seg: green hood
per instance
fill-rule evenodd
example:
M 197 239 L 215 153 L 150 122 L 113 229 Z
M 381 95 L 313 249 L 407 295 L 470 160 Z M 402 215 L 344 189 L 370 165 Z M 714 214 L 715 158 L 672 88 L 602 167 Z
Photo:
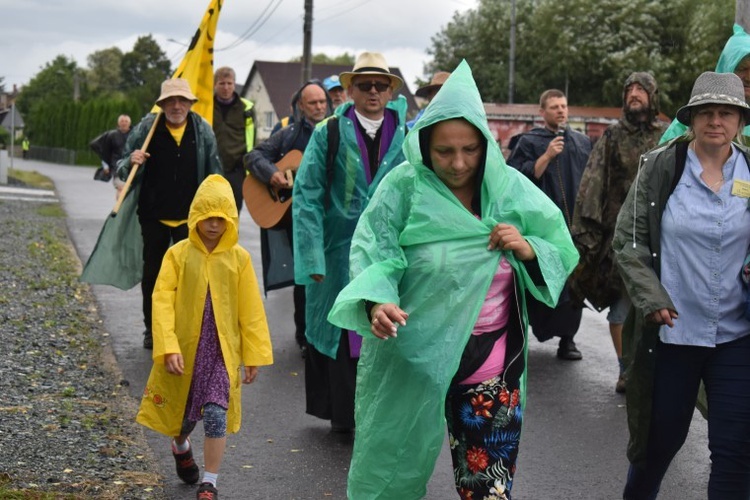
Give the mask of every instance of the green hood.
M 733 72 L 743 58 L 750 55 L 750 37 L 740 25 L 735 24 L 733 30 L 733 34 L 728 40 L 724 47 L 716 65 L 715 72 L 720 73 L 728 73 Z M 660 140 L 660 144 L 666 142 L 682 135 L 687 131 L 687 127 L 681 123 L 675 118 L 670 126 Z M 750 136 L 750 124 L 743 129 L 743 136 Z

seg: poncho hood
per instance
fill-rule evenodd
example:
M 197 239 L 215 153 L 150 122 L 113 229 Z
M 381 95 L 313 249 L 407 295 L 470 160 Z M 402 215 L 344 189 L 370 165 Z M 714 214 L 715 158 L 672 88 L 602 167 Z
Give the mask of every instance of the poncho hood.
M 198 233 L 197 224 L 201 221 L 213 217 L 221 217 L 227 221 L 227 228 L 220 241 L 214 251 L 225 251 L 233 247 L 238 241 L 238 228 L 239 222 L 238 213 L 231 186 L 223 176 L 216 174 L 211 174 L 201 183 L 191 204 L 188 219 L 189 238 L 191 242 L 199 248 L 205 248 Z
M 405 139 L 404 151 L 407 161 L 418 167 L 429 168 L 423 157 L 423 149 L 420 144 L 420 139 L 427 139 L 419 132 L 435 125 L 439 122 L 451 119 L 465 119 L 480 131 L 486 142 L 486 151 L 485 166 L 480 170 L 484 173 L 483 190 L 487 188 L 485 179 L 493 179 L 499 181 L 504 178 L 503 171 L 507 168 L 501 151 L 487 124 L 487 119 L 482 100 L 468 63 L 464 60 L 458 66 L 425 109 L 424 113 Z M 500 188 L 501 184 L 494 187 Z
M 649 100 L 649 106 L 648 123 L 654 122 L 659 113 L 659 95 L 657 82 L 651 74 L 646 72 L 632 72 L 624 83 L 622 95 L 623 101 L 623 115 L 629 119 L 626 103 L 626 95 L 628 87 L 636 83 L 640 85 L 647 92 Z

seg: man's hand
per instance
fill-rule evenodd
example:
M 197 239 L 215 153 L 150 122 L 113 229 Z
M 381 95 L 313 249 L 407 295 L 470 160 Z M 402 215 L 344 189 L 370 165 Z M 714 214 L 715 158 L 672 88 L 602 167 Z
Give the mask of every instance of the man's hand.
M 325 276 L 323 275 L 317 274 L 313 274 L 309 276 L 317 283 L 320 283 L 324 281 Z
M 564 140 L 562 136 L 557 136 L 550 142 L 545 153 L 550 159 L 552 159 L 559 155 L 564 149 Z
M 133 164 L 142 165 L 150 155 L 150 154 L 142 150 L 134 150 L 130 155 L 130 163 Z
M 288 188 L 290 187 L 286 177 L 284 173 L 280 171 L 276 171 L 271 177 L 269 182 L 272 187 L 277 189 Z

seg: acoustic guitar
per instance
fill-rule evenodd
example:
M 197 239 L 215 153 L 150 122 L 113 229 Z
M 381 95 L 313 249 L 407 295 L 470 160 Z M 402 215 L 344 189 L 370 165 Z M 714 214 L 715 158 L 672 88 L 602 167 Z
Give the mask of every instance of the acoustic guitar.
M 274 165 L 285 174 L 289 185 L 288 188 L 277 189 L 267 185 L 250 174 L 246 176 L 243 185 L 243 197 L 247 208 L 253 220 L 262 228 L 268 229 L 286 227 L 291 223 L 291 211 L 293 175 L 300 165 L 303 154 L 300 150 L 291 150 Z

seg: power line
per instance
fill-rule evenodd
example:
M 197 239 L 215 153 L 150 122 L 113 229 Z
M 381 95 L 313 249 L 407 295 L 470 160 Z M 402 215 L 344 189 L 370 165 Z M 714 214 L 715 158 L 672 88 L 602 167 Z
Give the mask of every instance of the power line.
M 337 13 L 322 19 L 316 21 L 320 22 L 324 22 L 334 18 L 339 17 L 360 7 L 361 7 L 366 4 L 371 2 L 373 0 L 364 0 L 363 2 L 348 9 Z
M 215 49 L 215 51 L 221 51 L 230 49 L 249 39 L 252 36 L 259 31 L 283 2 L 282 0 L 271 0 L 255 22 L 241 35 L 233 42 L 226 46 L 221 48 Z M 276 3 L 271 10 L 267 12 L 273 3 L 275 1 Z M 264 18 L 262 17 L 266 14 Z

